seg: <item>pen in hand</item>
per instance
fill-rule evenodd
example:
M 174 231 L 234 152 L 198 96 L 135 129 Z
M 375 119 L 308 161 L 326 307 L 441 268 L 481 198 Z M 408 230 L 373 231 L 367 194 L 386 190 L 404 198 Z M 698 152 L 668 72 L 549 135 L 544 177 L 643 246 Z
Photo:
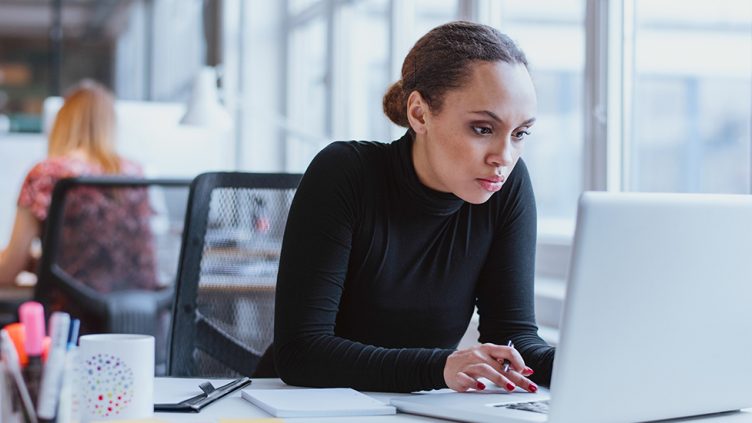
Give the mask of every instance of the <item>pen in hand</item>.
M 509 371 L 510 364 L 511 364 L 509 360 L 508 359 L 504 359 L 503 362 L 503 372 L 506 373 Z M 514 348 L 514 346 L 511 340 L 509 340 L 506 346 L 513 348 Z

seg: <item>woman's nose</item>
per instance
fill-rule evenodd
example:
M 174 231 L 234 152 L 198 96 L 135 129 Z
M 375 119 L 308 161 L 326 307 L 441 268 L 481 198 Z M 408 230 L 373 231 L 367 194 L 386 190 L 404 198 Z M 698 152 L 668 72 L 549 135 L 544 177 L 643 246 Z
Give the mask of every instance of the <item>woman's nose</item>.
M 489 157 L 490 164 L 496 167 L 503 167 L 510 166 L 513 161 L 512 148 L 507 142 L 503 142 L 498 146 L 496 148 Z

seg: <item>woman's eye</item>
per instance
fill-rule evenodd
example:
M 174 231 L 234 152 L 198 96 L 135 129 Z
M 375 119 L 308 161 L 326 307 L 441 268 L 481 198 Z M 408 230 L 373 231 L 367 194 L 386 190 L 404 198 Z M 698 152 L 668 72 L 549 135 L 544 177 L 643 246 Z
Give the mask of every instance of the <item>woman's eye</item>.
M 476 134 L 481 135 L 489 135 L 493 133 L 492 129 L 490 127 L 474 126 L 473 125 L 472 129 Z
M 523 140 L 525 137 L 530 135 L 530 133 L 528 131 L 522 130 L 514 133 L 513 132 L 513 137 L 518 140 Z

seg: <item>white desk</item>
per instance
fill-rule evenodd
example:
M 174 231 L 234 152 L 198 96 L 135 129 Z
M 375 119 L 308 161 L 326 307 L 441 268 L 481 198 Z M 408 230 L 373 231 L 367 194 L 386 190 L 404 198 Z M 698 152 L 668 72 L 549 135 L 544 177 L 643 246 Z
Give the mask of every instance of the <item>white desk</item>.
M 155 419 L 178 423 L 216 423 L 221 418 L 251 418 L 270 417 L 268 414 L 241 398 L 239 391 L 206 407 L 199 413 L 155 413 Z M 157 378 L 155 384 L 155 402 L 163 403 L 168 402 L 177 402 L 201 393 L 197 385 L 207 379 Z M 402 422 L 440 422 L 444 420 L 405 414 L 398 414 L 390 416 L 381 416 L 328 418 L 303 418 L 287 419 L 288 422 L 303 423 L 346 422 L 364 423 L 387 422 L 395 423 Z M 752 423 L 752 409 L 747 409 L 742 412 L 709 417 L 682 419 L 677 421 L 712 423 Z M 286 385 L 280 379 L 254 379 L 249 388 L 266 389 L 296 389 Z M 369 393 L 367 394 L 388 404 L 390 398 L 407 394 L 385 393 Z M 230 380 L 211 380 L 215 387 L 220 386 Z

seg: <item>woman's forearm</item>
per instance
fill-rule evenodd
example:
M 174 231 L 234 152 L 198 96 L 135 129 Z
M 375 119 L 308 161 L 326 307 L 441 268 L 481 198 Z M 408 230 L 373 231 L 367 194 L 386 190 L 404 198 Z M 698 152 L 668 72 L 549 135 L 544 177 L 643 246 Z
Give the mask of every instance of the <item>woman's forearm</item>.
M 10 240 L 6 248 L 0 252 L 0 285 L 10 285 L 14 284 L 16 276 L 24 269 L 31 257 L 30 248 L 34 238 L 39 236 L 41 224 L 28 209 L 19 207 L 17 210 L 16 216 Z

